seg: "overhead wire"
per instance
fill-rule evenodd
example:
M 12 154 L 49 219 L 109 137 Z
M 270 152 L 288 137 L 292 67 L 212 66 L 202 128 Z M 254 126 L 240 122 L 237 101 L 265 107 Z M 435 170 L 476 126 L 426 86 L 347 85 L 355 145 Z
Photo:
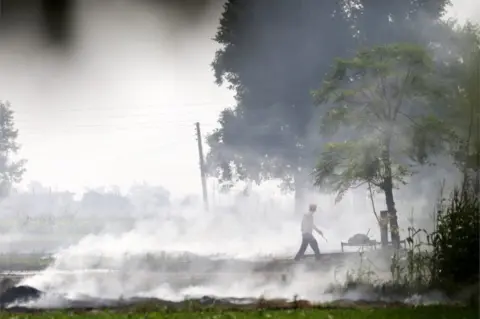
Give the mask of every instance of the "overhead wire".
M 22 151 L 29 147 L 24 143 L 33 137 L 44 137 L 48 139 L 64 135 L 71 136 L 98 135 L 101 128 L 108 134 L 127 132 L 135 135 L 130 142 L 144 138 L 146 143 L 135 147 L 135 152 L 145 153 L 163 151 L 167 152 L 184 147 L 190 147 L 196 143 L 195 124 L 198 120 L 198 114 L 194 111 L 200 107 L 219 108 L 226 108 L 225 105 L 217 105 L 213 103 L 203 102 L 201 103 L 171 104 L 143 106 L 136 108 L 108 107 L 64 108 L 50 112 L 60 115 L 59 121 L 65 121 L 58 128 L 51 124 L 47 129 L 42 123 L 35 125 L 35 119 L 28 119 L 22 113 L 16 112 L 15 121 L 16 127 L 19 131 L 18 141 L 22 146 Z M 202 140 L 219 125 L 216 117 L 207 122 L 201 122 L 202 130 Z M 172 128 L 188 131 L 191 138 L 187 139 L 183 134 L 181 138 L 168 135 Z M 100 160 L 111 159 L 114 154 L 97 154 L 95 159 Z M 75 123 L 68 124 L 69 117 L 76 119 Z M 114 140 L 118 141 L 119 137 L 112 136 L 109 140 Z M 158 156 L 154 156 L 151 160 L 158 161 Z M 86 114 L 85 118 L 81 118 L 81 113 Z
M 163 110 L 160 112 L 153 112 L 143 107 L 139 109 L 144 112 L 135 112 L 128 114 L 117 114 L 109 115 L 89 114 L 90 119 L 97 117 L 105 119 L 101 122 L 93 123 L 80 120 L 75 123 L 68 124 L 68 130 L 62 129 L 58 130 L 53 127 L 48 131 L 62 133 L 85 133 L 86 129 L 104 128 L 110 131 L 144 131 L 150 129 L 161 129 L 167 125 L 170 129 L 172 125 L 178 127 L 189 127 L 197 121 L 198 117 L 190 111 L 192 107 L 212 105 L 213 104 L 199 103 L 197 104 L 187 104 L 171 106 L 169 111 Z M 28 121 L 17 115 L 15 122 L 20 135 L 36 135 L 40 133 L 46 133 L 44 128 L 35 129 L 35 126 L 31 125 L 32 121 Z M 106 108 L 94 108 L 76 109 L 69 108 L 61 110 L 73 113 L 80 110 L 83 114 L 85 110 L 97 112 L 107 110 Z M 201 124 L 209 131 L 218 125 L 216 120 Z M 122 108 L 110 108 L 108 110 L 118 112 Z M 175 109 L 180 110 L 183 114 L 175 114 Z M 161 107 L 157 105 L 155 111 Z
M 106 106 L 97 107 L 99 106 L 91 107 L 88 106 L 79 108 L 77 107 L 71 108 L 67 107 L 63 107 L 59 109 L 52 109 L 55 113 L 68 112 L 102 111 L 131 111 L 135 109 L 146 110 L 160 110 L 163 108 L 167 108 L 170 110 L 190 108 L 204 107 L 217 108 L 227 108 L 231 106 L 224 104 L 226 103 L 219 104 L 213 101 L 211 102 L 185 103 L 179 104 L 172 103 L 152 104 L 144 105 L 136 107 L 120 107 L 117 105 L 110 107 L 111 106 L 104 107 Z M 16 113 L 20 110 L 14 110 Z

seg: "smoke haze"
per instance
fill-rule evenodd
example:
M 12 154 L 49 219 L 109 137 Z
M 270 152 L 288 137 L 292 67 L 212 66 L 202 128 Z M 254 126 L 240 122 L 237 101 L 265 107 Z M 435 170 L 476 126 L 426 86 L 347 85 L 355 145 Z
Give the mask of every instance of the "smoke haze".
M 0 99 L 10 101 L 14 109 L 22 147 L 20 155 L 29 160 L 27 174 L 21 190 L 0 203 L 5 221 L 0 237 L 0 251 L 4 253 L 19 252 L 55 253 L 56 261 L 45 271 L 21 282 L 51 293 L 42 303 L 59 306 L 60 301 L 51 296 L 61 293 L 71 297 L 116 298 L 123 296 L 143 296 L 180 300 L 187 296 L 254 297 L 266 296 L 291 298 L 295 295 L 315 301 L 329 301 L 334 297 L 323 292 L 335 279 L 334 271 L 310 275 L 299 266 L 291 274 L 286 284 L 278 277 L 266 278 L 254 274 L 251 266 L 245 266 L 244 274 L 230 274 L 226 265 L 219 274 L 203 282 L 175 279 L 151 271 L 144 256 L 154 254 L 165 256 L 165 264 L 179 262 L 186 258 L 228 258 L 238 260 L 254 260 L 274 257 L 291 259 L 300 245 L 299 215 L 293 213 L 294 195 L 281 193 L 276 182 L 252 188 L 249 196 L 244 196 L 240 186 L 228 194 L 219 194 L 214 181 L 209 181 L 210 198 L 213 209 L 205 213 L 198 197 L 200 186 L 196 145 L 193 122 L 200 121 L 204 133 L 214 130 L 219 112 L 234 103 L 233 92 L 216 86 L 210 67 L 217 45 L 212 41 L 222 9 L 218 1 L 165 1 L 88 0 L 75 2 L 67 44 L 60 48 L 49 44 L 44 33 L 34 22 L 12 27 L 0 34 Z M 380 238 L 366 189 L 357 189 L 348 193 L 341 203 L 335 204 L 333 195 L 313 193 L 307 195 L 302 205 L 305 209 L 310 201 L 318 204 L 317 223 L 329 241 L 319 240 L 321 252 L 339 251 L 341 242 L 358 233 L 369 233 L 369 237 Z M 398 191 L 395 195 L 403 236 L 413 217 L 417 225 L 430 227 L 434 202 L 439 194 L 436 186 L 447 176 L 452 184 L 456 172 L 445 166 L 445 171 L 425 169 L 414 181 L 415 189 Z M 193 277 L 202 264 L 193 261 L 184 275 Z M 383 197 L 377 194 L 375 201 L 376 212 L 384 208 Z M 49 186 L 26 190 L 34 179 Z M 109 274 L 79 271 L 83 269 L 117 271 Z M 98 196 L 88 201 L 84 193 L 95 189 Z M 97 187 L 117 184 L 117 189 L 101 191 Z M 307 138 L 316 139 L 317 130 L 313 126 Z M 130 185 L 144 181 L 149 184 L 130 189 Z M 8 19 L 18 19 L 18 8 Z

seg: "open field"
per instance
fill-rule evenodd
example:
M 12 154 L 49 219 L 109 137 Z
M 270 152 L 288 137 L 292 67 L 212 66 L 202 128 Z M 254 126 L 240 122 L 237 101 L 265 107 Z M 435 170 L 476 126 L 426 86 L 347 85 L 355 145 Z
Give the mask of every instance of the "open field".
M 37 271 L 45 269 L 53 260 L 53 258 L 47 255 L 38 253 L 33 253 L 29 254 L 0 254 L 0 272 L 15 271 Z
M 23 306 L 15 311 L 35 311 L 31 307 L 69 309 L 99 309 L 108 308 L 112 311 L 124 311 L 128 308 L 135 312 L 141 308 L 150 313 L 152 318 L 160 318 L 165 315 L 165 309 L 172 309 L 178 312 L 183 309 L 209 310 L 205 318 L 212 315 L 212 308 L 228 310 L 253 310 L 259 307 L 296 309 L 300 307 L 311 308 L 311 304 L 307 301 L 287 302 L 299 292 L 303 293 L 301 297 L 311 301 L 316 300 L 324 307 L 332 307 L 405 308 L 412 304 L 423 305 L 435 304 L 450 305 L 457 304 L 451 299 L 425 294 L 416 299 L 409 299 L 412 295 L 406 291 L 392 290 L 388 287 L 383 287 L 381 291 L 372 287 L 349 287 L 348 291 L 326 290 L 328 285 L 334 281 L 332 269 L 342 267 L 347 270 L 360 259 L 360 253 L 332 253 L 323 255 L 321 261 L 316 261 L 312 258 L 299 262 L 288 259 L 238 260 L 188 255 L 175 257 L 163 255 L 129 256 L 122 259 L 121 268 L 109 267 L 111 260 L 101 256 L 77 256 L 64 259 L 65 265 L 60 258 L 47 272 L 38 271 L 12 270 L 0 272 L 2 283 L 0 291 L 0 306 L 6 311 L 13 311 L 9 307 Z M 371 258 L 379 262 L 390 259 L 388 251 L 370 251 L 362 254 L 363 258 Z M 89 291 L 83 290 L 84 281 L 102 288 L 103 292 L 99 294 L 97 289 Z M 44 278 L 50 282 L 49 286 L 37 286 L 38 278 Z M 373 313 L 361 311 L 359 318 L 375 318 Z M 345 312 L 339 318 L 357 318 L 351 313 Z M 258 314 L 242 314 L 233 317 L 252 318 Z M 69 298 L 70 291 L 82 291 L 81 295 Z M 287 318 L 299 315 L 286 312 L 280 316 Z M 293 287 L 300 282 L 307 285 L 299 290 Z M 88 263 L 77 263 L 76 258 L 88 259 Z M 34 275 L 33 281 L 29 279 L 15 287 L 20 281 Z M 191 315 L 186 313 L 177 313 L 178 318 Z M 265 301 L 261 298 L 286 298 L 281 299 Z M 317 315 L 310 310 L 304 316 Z M 53 318 L 60 318 L 61 314 L 52 314 Z M 37 256 L 36 260 L 51 261 Z M 161 292 L 155 292 L 158 287 L 163 287 Z M 286 292 L 275 296 L 275 291 Z M 314 294 L 310 294 L 310 287 L 315 290 Z M 92 267 L 87 269 L 83 268 L 86 264 Z M 236 290 L 229 290 L 232 284 Z M 34 302 L 27 306 L 26 301 Z M 445 316 L 438 318 L 451 318 Z M 315 283 L 311 284 L 313 278 Z
M 152 310 L 150 311 L 142 308 L 117 310 L 91 311 L 87 310 L 77 311 L 37 311 L 29 313 L 5 312 L 0 312 L 0 319 L 5 318 L 47 318 L 51 319 L 76 318 L 162 318 L 191 319 L 198 319 L 202 318 L 209 319 L 253 319 L 268 318 L 291 319 L 295 318 L 336 319 L 382 319 L 386 318 L 393 319 L 423 319 L 427 318 L 448 319 L 478 319 L 478 310 L 474 308 L 446 307 L 447 306 L 434 306 L 432 307 L 394 307 L 386 308 L 376 307 L 370 308 L 358 307 L 354 307 L 347 309 L 339 309 L 334 307 L 316 308 L 304 308 L 283 310 L 275 309 L 235 310 L 208 309 L 195 311 L 193 310 Z
M 192 264 L 197 268 L 215 272 L 218 268 L 242 271 L 246 268 L 259 272 L 272 271 L 283 271 L 289 268 L 296 263 L 292 257 L 274 258 L 261 258 L 254 260 L 247 260 L 227 258 L 203 256 L 199 256 L 191 254 L 179 255 L 175 257 L 171 257 L 164 254 L 148 254 L 146 255 L 137 255 L 125 256 L 123 259 L 126 269 L 131 264 L 141 263 L 153 269 L 170 272 L 182 272 L 191 270 Z M 40 271 L 48 267 L 54 260 L 54 256 L 43 254 L 0 254 L 0 273 L 10 272 L 35 271 Z M 321 255 L 320 261 L 316 263 L 317 267 L 323 267 L 327 268 L 343 266 L 346 261 L 359 260 L 359 252 L 326 252 Z M 77 256 L 83 261 L 88 259 L 93 269 L 98 268 L 106 268 L 101 266 L 97 267 L 96 265 L 103 265 L 112 263 L 107 256 Z M 371 250 L 365 252 L 363 257 L 372 260 L 388 260 L 392 252 L 383 250 Z M 306 255 L 307 260 L 313 259 L 314 255 Z M 74 263 L 69 260 L 69 264 Z M 58 266 L 62 269 L 62 264 Z
M 48 276 L 54 276 L 68 282 L 77 282 L 82 278 L 88 278 L 97 282 L 121 282 L 129 278 L 136 278 L 135 284 L 141 283 L 142 289 L 152 289 L 157 285 L 167 284 L 174 289 L 180 289 L 193 286 L 207 286 L 212 282 L 227 282 L 244 278 L 256 283 L 289 285 L 299 269 L 304 272 L 328 274 L 333 277 L 332 272 L 339 269 L 347 270 L 352 263 L 357 263 L 360 257 L 358 253 L 330 253 L 323 254 L 320 261 L 316 261 L 312 255 L 307 255 L 307 260 L 296 262 L 290 258 L 278 259 L 261 259 L 255 260 L 223 259 L 190 255 L 172 257 L 163 255 L 143 255 L 127 256 L 123 258 L 121 264 L 103 256 L 84 256 L 57 260 L 52 268 L 48 268 Z M 23 279 L 42 273 L 54 260 L 40 256 L 18 255 L 0 259 L 0 280 L 7 279 L 16 283 Z M 370 258 L 378 260 L 383 259 L 389 259 L 389 255 L 378 251 L 372 251 L 364 254 Z

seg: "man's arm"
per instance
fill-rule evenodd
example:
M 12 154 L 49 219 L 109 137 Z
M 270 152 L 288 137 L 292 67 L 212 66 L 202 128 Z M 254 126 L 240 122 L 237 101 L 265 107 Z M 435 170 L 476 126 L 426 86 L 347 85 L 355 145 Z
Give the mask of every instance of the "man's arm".
M 323 232 L 319 229 L 315 226 L 317 225 L 314 225 L 313 227 L 316 232 L 323 237 Z
M 314 225 L 313 227 L 316 232 L 321 236 L 322 236 L 322 238 L 326 241 L 328 240 L 324 237 L 323 232 Z

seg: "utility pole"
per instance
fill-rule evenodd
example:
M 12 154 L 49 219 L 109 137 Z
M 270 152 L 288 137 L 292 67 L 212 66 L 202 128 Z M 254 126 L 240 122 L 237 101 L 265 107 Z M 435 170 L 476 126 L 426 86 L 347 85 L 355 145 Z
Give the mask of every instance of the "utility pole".
M 201 123 L 197 122 L 195 123 L 196 129 L 197 141 L 198 147 L 199 159 L 200 171 L 202 187 L 203 196 L 203 200 L 205 208 L 208 212 L 209 207 L 208 203 L 208 199 L 206 181 L 206 175 L 204 159 L 202 144 L 202 141 L 200 128 L 200 124 Z

